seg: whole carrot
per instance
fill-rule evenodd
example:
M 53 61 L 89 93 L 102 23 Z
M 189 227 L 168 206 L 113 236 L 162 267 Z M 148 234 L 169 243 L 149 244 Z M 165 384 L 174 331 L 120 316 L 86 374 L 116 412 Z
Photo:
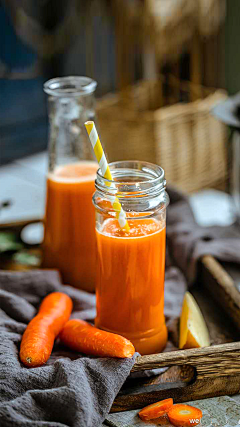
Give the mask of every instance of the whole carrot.
M 132 357 L 135 352 L 135 348 L 131 342 L 122 336 L 101 330 L 80 319 L 74 319 L 68 321 L 65 325 L 60 334 L 60 339 L 65 345 L 74 350 L 90 355 L 105 357 L 128 358 Z
M 20 359 L 26 366 L 31 367 L 40 366 L 47 362 L 51 354 L 55 339 L 69 318 L 72 310 L 72 301 L 70 297 L 63 293 L 59 292 L 54 292 L 45 297 L 41 305 L 38 313 L 29 323 L 23 335 L 20 348 Z

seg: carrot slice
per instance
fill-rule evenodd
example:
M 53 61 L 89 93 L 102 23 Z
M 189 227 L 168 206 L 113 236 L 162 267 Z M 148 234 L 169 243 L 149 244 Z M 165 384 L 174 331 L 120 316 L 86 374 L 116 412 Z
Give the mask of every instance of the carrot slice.
M 171 408 L 168 413 L 168 417 L 170 422 L 175 426 L 180 427 L 189 427 L 198 425 L 201 421 L 202 415 L 202 411 L 199 409 L 186 404 L 176 404 L 171 407 Z
M 44 298 L 41 305 L 38 313 L 29 323 L 23 335 L 20 348 L 20 360 L 28 367 L 33 367 L 40 366 L 46 363 L 51 354 L 55 339 L 69 318 L 71 313 L 73 304 L 71 298 L 67 295 L 61 292 L 53 292 Z
M 172 397 L 167 399 L 163 400 L 150 405 L 149 405 L 141 410 L 138 414 L 141 419 L 145 421 L 158 418 L 166 414 L 170 409 L 173 405 L 173 401 Z
M 80 319 L 72 319 L 66 323 L 60 334 L 61 341 L 67 346 L 72 349 L 89 355 L 93 355 L 103 357 L 107 357 L 128 358 L 132 357 L 135 352 L 135 348 L 131 342 L 122 336 L 101 330 Z

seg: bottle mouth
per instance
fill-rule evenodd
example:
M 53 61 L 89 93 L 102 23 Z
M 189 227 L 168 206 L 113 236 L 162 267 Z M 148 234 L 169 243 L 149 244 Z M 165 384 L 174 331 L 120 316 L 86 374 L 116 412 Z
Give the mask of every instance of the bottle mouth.
M 113 179 L 111 180 L 104 178 L 100 169 L 98 169 L 95 184 L 97 190 L 107 195 L 118 195 L 119 198 L 154 197 L 161 193 L 166 187 L 166 183 L 164 171 L 160 166 L 148 162 L 140 161 L 117 161 L 109 164 L 110 169 Z
M 70 76 L 66 77 L 60 77 L 51 79 L 45 82 L 43 88 L 45 93 L 53 96 L 60 97 L 64 96 L 71 97 L 75 97 L 81 95 L 81 96 L 88 95 L 94 92 L 96 88 L 97 84 L 94 80 L 88 77 L 82 76 Z

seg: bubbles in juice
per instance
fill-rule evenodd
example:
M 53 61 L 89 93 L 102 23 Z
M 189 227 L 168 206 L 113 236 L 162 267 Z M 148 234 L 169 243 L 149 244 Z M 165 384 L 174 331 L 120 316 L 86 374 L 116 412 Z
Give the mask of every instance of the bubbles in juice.
M 129 229 L 128 233 L 120 228 L 117 220 L 109 219 L 104 222 L 101 232 L 110 236 L 128 238 L 140 237 L 149 235 L 154 233 L 158 231 L 162 228 L 161 223 L 153 219 L 136 219 L 134 220 L 128 219 Z

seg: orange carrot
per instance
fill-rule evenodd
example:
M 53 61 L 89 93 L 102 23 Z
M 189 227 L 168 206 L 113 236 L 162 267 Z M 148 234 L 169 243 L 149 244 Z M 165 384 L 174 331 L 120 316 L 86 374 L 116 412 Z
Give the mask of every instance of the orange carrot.
M 45 297 L 41 305 L 38 313 L 29 323 L 23 335 L 20 350 L 20 359 L 26 366 L 31 367 L 40 366 L 47 362 L 51 354 L 55 339 L 69 318 L 72 310 L 72 301 L 70 297 L 63 293 L 59 292 L 54 292 Z
M 74 319 L 67 322 L 60 334 L 60 339 L 65 345 L 74 350 L 90 355 L 105 357 L 130 358 L 135 352 L 133 344 L 128 340 L 122 336 L 101 330 L 80 319 Z
M 141 419 L 145 421 L 158 418 L 166 414 L 170 409 L 173 405 L 173 401 L 172 397 L 167 399 L 163 400 L 150 405 L 149 405 L 141 410 L 138 414 Z
M 199 409 L 186 404 L 176 404 L 171 407 L 171 408 L 168 413 L 168 417 L 170 422 L 175 426 L 180 427 L 189 427 L 198 425 L 201 421 L 202 415 L 202 411 Z

